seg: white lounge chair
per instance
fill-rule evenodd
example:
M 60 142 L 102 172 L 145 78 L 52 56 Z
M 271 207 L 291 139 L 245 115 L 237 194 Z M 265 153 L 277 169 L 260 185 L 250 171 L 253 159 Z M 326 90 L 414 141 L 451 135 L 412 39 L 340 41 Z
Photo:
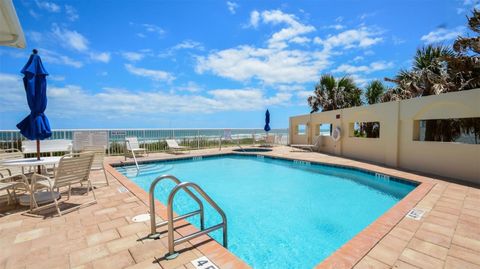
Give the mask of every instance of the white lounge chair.
M 136 157 L 144 155 L 146 155 L 148 156 L 147 150 L 145 148 L 141 148 L 138 141 L 137 137 L 126 137 L 125 140 L 126 146 L 125 159 L 125 161 L 127 157 Z
M 49 153 L 51 157 L 56 152 L 62 152 L 66 154 L 72 153 L 72 140 L 60 139 L 50 139 L 46 140 L 40 140 L 40 147 L 41 153 Z M 35 140 L 26 140 L 22 142 L 22 152 L 25 154 L 33 154 L 37 152 L 37 146 Z
M 105 184 L 109 187 L 109 183 L 106 171 L 104 168 L 105 149 L 104 147 L 100 146 L 86 146 L 83 148 L 83 152 L 92 152 L 94 153 L 94 157 L 91 169 L 93 171 L 103 171 L 105 179 Z
M 168 139 L 164 140 L 166 141 L 168 147 L 173 153 L 177 152 L 181 150 L 185 150 L 189 148 L 187 147 L 178 145 L 178 143 L 173 139 Z
M 314 144 L 292 144 L 289 146 L 302 149 L 311 151 L 311 152 L 315 151 L 313 150 L 318 147 L 318 143 L 320 142 L 320 137 L 322 136 L 318 136 L 314 138 L 313 143 Z
M 68 195 L 67 200 L 69 200 L 71 195 L 71 186 L 75 184 L 83 185 L 85 182 L 87 185 L 87 196 L 91 188 L 93 196 L 93 200 L 68 209 L 68 211 L 71 211 L 85 205 L 96 203 L 96 197 L 89 177 L 94 157 L 93 152 L 87 152 L 83 153 L 79 153 L 66 155 L 61 158 L 58 167 L 55 171 L 54 178 L 43 175 L 37 174 L 36 173 L 32 175 L 32 184 L 33 192 L 44 189 L 51 194 L 53 205 L 52 203 L 35 208 L 34 211 L 55 205 L 55 206 L 60 217 L 62 213 L 59 207 L 59 204 L 56 198 L 54 190 L 64 187 L 68 187 Z

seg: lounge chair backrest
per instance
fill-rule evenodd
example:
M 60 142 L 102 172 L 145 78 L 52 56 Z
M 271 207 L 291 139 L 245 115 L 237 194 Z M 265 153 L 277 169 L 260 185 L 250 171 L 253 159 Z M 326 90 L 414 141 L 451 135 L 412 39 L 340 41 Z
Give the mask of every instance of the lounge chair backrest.
M 69 186 L 71 184 L 77 183 L 88 180 L 90 174 L 90 170 L 93 162 L 94 157 L 94 153 L 90 152 L 81 153 L 71 154 L 66 155 L 61 158 L 57 169 L 55 173 L 54 186 L 55 187 Z
M 73 143 L 72 145 L 72 140 L 60 139 L 50 139 L 48 140 L 41 140 L 40 143 L 40 149 L 42 153 L 49 153 L 58 152 L 71 153 L 72 151 Z M 35 153 L 37 152 L 36 141 L 34 140 L 24 140 L 26 141 L 22 141 L 22 152 L 25 153 Z
M 1 161 L 5 160 L 16 159 L 20 159 L 24 158 L 23 153 L 15 149 L 8 149 L 6 150 L 2 150 L 0 153 L 0 169 L 8 169 L 13 174 L 20 174 L 22 173 L 22 169 L 20 167 L 16 167 L 12 166 L 6 167 L 1 165 Z M 4 176 L 8 176 L 2 174 L 6 172 L 4 171 L 0 171 L 0 173 Z
M 92 169 L 102 169 L 103 167 L 104 161 L 105 155 L 106 157 L 105 148 L 101 146 L 85 146 L 83 152 L 92 152 L 94 153 L 94 157 L 92 165 Z
M 175 141 L 177 140 L 171 139 L 167 139 L 166 142 L 168 146 L 168 147 L 173 148 L 178 148 L 179 146 L 177 142 Z
M 127 137 L 125 138 L 127 149 L 130 150 L 135 150 L 140 148 L 140 146 L 137 137 Z
M 320 135 L 313 138 L 313 146 L 317 146 L 317 145 L 320 140 L 321 135 L 320 137 Z

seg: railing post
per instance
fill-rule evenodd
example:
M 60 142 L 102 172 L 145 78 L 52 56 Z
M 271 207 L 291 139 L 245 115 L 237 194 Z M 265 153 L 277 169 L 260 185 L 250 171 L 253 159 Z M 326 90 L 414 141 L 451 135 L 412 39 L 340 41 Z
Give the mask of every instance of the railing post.
M 200 133 L 199 135 L 200 131 L 198 129 L 197 132 L 197 149 L 200 149 L 200 138 L 199 140 L 200 136 L 199 138 Z

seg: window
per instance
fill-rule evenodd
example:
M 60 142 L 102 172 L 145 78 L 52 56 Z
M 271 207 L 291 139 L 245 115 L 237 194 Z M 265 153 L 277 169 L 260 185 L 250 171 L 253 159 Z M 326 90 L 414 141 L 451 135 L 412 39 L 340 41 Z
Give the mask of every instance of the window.
M 315 132 L 315 136 L 331 136 L 332 132 L 332 124 L 328 123 L 324 123 L 316 125 Z
M 350 123 L 350 131 L 349 133 L 350 137 L 372 138 L 379 138 L 380 136 L 380 123 L 378 122 L 357 122 L 353 123 Z
M 297 126 L 297 135 L 305 135 L 306 133 L 306 125 L 304 124 L 300 124 L 298 125 Z
M 454 142 L 469 144 L 480 144 L 480 116 L 475 118 L 464 118 L 440 119 L 418 120 L 414 121 L 414 128 L 413 140 L 420 141 Z

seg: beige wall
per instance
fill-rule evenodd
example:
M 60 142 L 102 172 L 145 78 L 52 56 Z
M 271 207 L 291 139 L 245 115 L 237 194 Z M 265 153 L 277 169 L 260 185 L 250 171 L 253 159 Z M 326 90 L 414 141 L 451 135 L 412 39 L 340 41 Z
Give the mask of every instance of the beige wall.
M 297 144 L 311 143 L 315 134 L 315 126 L 321 123 L 332 123 L 333 127 L 340 126 L 342 131 L 342 138 L 336 143 L 328 136 L 322 137 L 318 147 L 318 151 L 341 156 L 375 162 L 389 166 L 439 175 L 456 179 L 480 183 L 480 145 L 443 142 L 414 141 L 414 120 L 476 117 L 480 117 L 480 89 L 412 99 L 332 111 L 290 117 L 290 144 Z M 350 125 L 355 122 L 371 122 L 380 121 L 380 138 L 365 138 L 351 137 L 349 133 Z M 296 127 L 300 123 L 308 125 L 307 135 L 296 135 Z M 339 114 L 341 119 L 336 119 Z

